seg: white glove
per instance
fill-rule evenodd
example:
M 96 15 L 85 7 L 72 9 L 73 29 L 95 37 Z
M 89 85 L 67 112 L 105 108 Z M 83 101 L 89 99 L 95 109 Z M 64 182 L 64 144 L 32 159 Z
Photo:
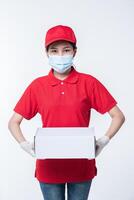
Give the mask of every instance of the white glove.
M 27 141 L 24 141 L 20 143 L 20 146 L 21 148 L 32 156 L 35 157 L 35 151 L 34 147 L 34 143 L 35 142 L 31 143 Z
M 96 141 L 96 145 L 95 156 L 97 157 L 104 147 L 109 143 L 110 139 L 108 136 L 105 135 L 97 140 Z

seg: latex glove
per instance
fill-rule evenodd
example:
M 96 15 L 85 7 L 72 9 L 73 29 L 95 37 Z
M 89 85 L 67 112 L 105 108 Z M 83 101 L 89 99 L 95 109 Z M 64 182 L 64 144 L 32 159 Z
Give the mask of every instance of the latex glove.
M 31 155 L 33 157 L 35 157 L 35 153 L 34 149 L 35 151 L 34 146 L 34 142 L 31 143 L 27 141 L 24 141 L 20 143 L 20 147 L 25 151 Z
M 97 140 L 96 141 L 96 147 L 95 156 L 97 157 L 105 146 L 109 143 L 110 139 L 108 136 L 105 135 Z

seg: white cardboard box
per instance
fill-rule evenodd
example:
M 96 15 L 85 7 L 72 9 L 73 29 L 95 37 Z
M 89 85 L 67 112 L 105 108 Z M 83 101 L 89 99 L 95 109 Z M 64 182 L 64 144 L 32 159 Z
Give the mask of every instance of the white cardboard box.
M 35 152 L 36 156 L 37 159 L 56 158 L 84 158 L 91 159 L 95 158 L 95 140 L 94 127 L 88 128 L 90 127 L 48 127 L 44 128 L 38 128 L 34 137 Z

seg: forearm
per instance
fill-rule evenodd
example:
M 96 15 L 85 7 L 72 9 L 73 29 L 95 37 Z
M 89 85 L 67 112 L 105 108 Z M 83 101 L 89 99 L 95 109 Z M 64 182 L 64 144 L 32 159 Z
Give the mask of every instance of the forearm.
M 120 110 L 118 106 L 114 106 L 108 113 L 109 113 L 111 118 L 112 118 L 112 120 L 109 127 L 104 136 L 103 136 L 96 141 L 96 147 L 95 156 L 97 157 L 105 146 L 109 143 L 110 139 L 116 134 L 124 122 L 125 121 L 125 117 L 121 110 Z
M 118 131 L 121 127 L 125 120 L 125 117 L 121 115 L 122 116 L 118 115 L 120 116 L 115 116 L 113 117 L 110 125 L 105 135 L 109 137 L 111 139 Z
M 10 120 L 8 126 L 9 129 L 11 133 L 16 140 L 20 145 L 21 148 L 32 156 L 35 157 L 34 147 L 34 143 L 30 143 L 30 142 L 26 140 L 22 133 L 20 126 L 20 122 L 17 122 L 13 120 Z
M 11 133 L 18 143 L 23 142 L 21 141 L 26 141 L 25 137 L 23 135 L 21 130 L 20 125 L 21 124 L 17 123 L 13 122 L 15 123 L 9 123 L 8 127 Z

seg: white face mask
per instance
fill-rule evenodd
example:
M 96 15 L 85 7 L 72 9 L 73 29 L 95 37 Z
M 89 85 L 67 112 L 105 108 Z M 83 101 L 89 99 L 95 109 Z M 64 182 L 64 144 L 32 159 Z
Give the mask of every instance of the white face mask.
M 49 55 L 49 65 L 56 71 L 60 73 L 64 73 L 66 71 L 70 68 L 71 68 L 71 67 L 73 63 L 73 57 L 74 59 L 73 55 L 58 56 L 56 55 Z

